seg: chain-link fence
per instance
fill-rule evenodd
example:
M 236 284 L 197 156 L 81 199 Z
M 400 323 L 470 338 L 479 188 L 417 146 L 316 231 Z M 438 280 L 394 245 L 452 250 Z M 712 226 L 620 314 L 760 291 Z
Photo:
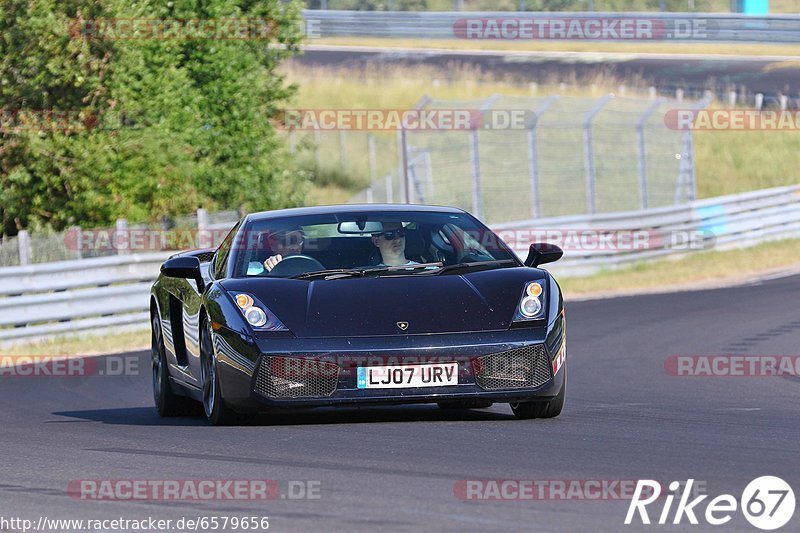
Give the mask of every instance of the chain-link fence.
M 456 130 L 419 129 L 400 131 L 393 146 L 383 143 L 387 149 L 374 158 L 396 165 L 398 169 L 385 172 L 371 171 L 371 185 L 350 201 L 357 202 L 404 202 L 451 205 L 463 208 L 491 223 L 566 215 L 575 215 L 651 208 L 685 203 L 695 199 L 696 189 L 692 137 L 689 131 L 668 126 L 667 114 L 678 109 L 696 109 L 706 105 L 708 100 L 690 103 L 664 98 L 640 98 L 607 96 L 596 98 L 558 96 L 540 97 L 511 97 L 498 95 L 484 100 L 464 101 L 423 99 L 417 108 L 429 110 L 475 109 L 481 116 L 473 128 Z M 524 123 L 498 128 L 498 123 L 508 124 L 515 114 L 524 117 Z
M 124 219 L 120 219 L 114 227 L 89 229 L 76 227 L 60 232 L 47 231 L 35 232 L 21 231 L 17 236 L 0 238 L 0 267 L 14 266 L 101 257 L 131 253 L 188 249 L 216 245 L 241 216 L 240 212 L 231 210 L 209 213 L 200 208 L 195 214 L 165 219 L 159 222 L 147 224 L 130 224 Z M 211 230 L 201 235 L 200 230 Z

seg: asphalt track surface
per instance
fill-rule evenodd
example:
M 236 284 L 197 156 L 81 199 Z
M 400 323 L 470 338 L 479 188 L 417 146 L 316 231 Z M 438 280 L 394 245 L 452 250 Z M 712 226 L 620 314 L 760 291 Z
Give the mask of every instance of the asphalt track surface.
M 569 390 L 564 413 L 558 419 L 517 421 L 507 405 L 455 413 L 428 406 L 315 410 L 269 417 L 241 427 L 210 427 L 202 417 L 159 419 L 152 404 L 147 354 L 141 353 L 140 374 L 123 377 L 0 377 L 0 434 L 5 457 L 0 468 L 0 517 L 105 518 L 228 516 L 270 516 L 271 531 L 406 531 L 410 530 L 615 531 L 649 529 L 623 526 L 627 501 L 463 501 L 453 496 L 456 482 L 471 479 L 602 480 L 703 480 L 709 494 L 739 493 L 750 480 L 763 475 L 780 475 L 800 494 L 800 470 L 797 415 L 800 404 L 800 380 L 788 377 L 678 377 L 666 374 L 663 361 L 671 354 L 797 354 L 800 331 L 800 275 L 736 288 L 567 303 Z M 68 482 L 83 479 L 234 479 L 319 480 L 320 499 L 306 500 L 183 502 L 82 501 L 67 496 Z M 713 529 L 717 531 L 755 531 L 738 512 L 731 523 Z M 670 526 L 654 529 L 703 531 L 711 527 Z M 799 512 L 783 530 L 800 531 Z
M 305 48 L 304 54 L 292 60 L 300 65 L 339 68 L 360 68 L 367 65 L 390 66 L 408 66 L 425 65 L 441 69 L 443 78 L 454 67 L 467 66 L 488 73 L 521 81 L 545 83 L 590 80 L 598 76 L 622 80 L 634 79 L 657 87 L 665 92 L 683 88 L 688 94 L 699 94 L 706 89 L 712 89 L 721 95 L 732 86 L 738 91 L 742 86 L 750 93 L 761 92 L 773 98 L 780 92 L 796 98 L 800 89 L 800 58 L 782 57 L 750 57 L 714 55 L 646 54 L 541 52 L 439 51 L 428 51 L 421 49 L 362 48 L 327 46 L 310 46 Z

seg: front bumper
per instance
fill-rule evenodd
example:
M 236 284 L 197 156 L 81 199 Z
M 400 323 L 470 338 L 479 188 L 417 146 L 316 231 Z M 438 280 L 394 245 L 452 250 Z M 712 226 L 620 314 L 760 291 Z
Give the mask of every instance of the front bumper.
M 487 400 L 498 402 L 546 401 L 556 396 L 564 385 L 564 368 L 554 374 L 553 360 L 563 345 L 561 325 L 553 324 L 549 327 L 524 328 L 502 331 L 478 333 L 313 339 L 257 339 L 248 364 L 223 365 L 221 372 L 223 397 L 235 407 L 253 409 L 273 407 L 304 407 L 358 404 L 392 404 L 425 403 L 456 400 Z M 405 365 L 458 362 L 458 385 L 386 389 L 357 388 L 357 367 Z M 230 358 L 219 357 L 224 362 Z

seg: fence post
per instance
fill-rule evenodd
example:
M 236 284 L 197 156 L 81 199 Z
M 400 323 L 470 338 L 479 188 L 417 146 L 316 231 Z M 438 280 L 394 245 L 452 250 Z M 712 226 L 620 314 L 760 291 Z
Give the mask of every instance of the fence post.
M 346 136 L 346 132 L 344 129 L 340 129 L 339 132 L 340 156 L 340 165 L 342 173 L 346 175 L 347 155 Z
M 594 162 L 592 128 L 591 124 L 594 118 L 614 96 L 610 94 L 602 98 L 589 112 L 584 119 L 583 126 L 584 154 L 584 160 L 586 176 L 587 214 L 595 214 L 596 210 L 596 172 Z
M 19 264 L 23 266 L 31 264 L 31 259 L 30 236 L 27 230 L 20 230 L 17 236 L 17 240 L 19 256 Z
M 116 220 L 116 231 L 115 246 L 117 251 L 117 255 L 125 255 L 129 253 L 130 240 L 129 237 L 127 219 L 121 218 Z M 121 242 L 126 245 L 121 246 Z
M 77 259 L 83 259 L 82 240 L 82 232 L 80 226 L 72 226 L 67 232 L 71 233 L 76 236 L 74 240 L 75 251 Z
M 401 199 L 400 202 L 407 202 L 407 196 L 405 190 L 407 177 L 406 166 L 406 137 L 402 125 L 397 131 L 397 145 L 398 167 L 397 175 L 400 182 L 400 186 L 399 191 Z
M 646 161 L 646 150 L 644 132 L 645 123 L 660 106 L 664 99 L 660 98 L 652 102 L 650 106 L 645 110 L 637 122 L 636 127 L 636 132 L 638 151 L 638 155 L 637 166 L 639 182 L 640 204 L 641 209 L 646 209 L 648 205 L 648 199 Z
M 411 185 L 409 181 L 411 177 L 409 173 L 408 147 L 406 130 L 401 126 L 399 131 L 400 139 L 400 149 L 402 164 L 401 182 L 402 186 L 403 202 L 407 204 L 411 203 L 411 193 L 412 195 Z
M 470 156 L 472 184 L 472 214 L 479 219 L 483 219 L 481 176 L 480 171 L 479 144 L 479 139 L 477 126 L 473 126 L 470 132 Z
M 366 190 L 366 201 L 369 205 L 370 204 L 374 203 L 373 193 L 373 189 L 370 185 Z
M 393 186 L 392 177 L 391 173 L 387 173 L 384 177 L 385 184 L 386 190 L 386 203 L 394 203 L 393 196 Z
M 321 133 L 319 129 L 314 129 L 315 147 L 315 161 L 317 171 L 321 168 L 321 155 L 320 151 L 321 139 Z
M 375 139 L 371 132 L 368 136 L 369 164 L 369 170 L 370 182 L 371 186 L 375 183 L 376 179 L 376 162 L 375 143 Z
M 209 223 L 209 218 L 207 210 L 203 208 L 198 208 L 196 213 L 197 219 L 197 248 L 208 248 L 212 246 L 211 240 L 207 230 Z
M 547 98 L 543 104 L 538 109 L 534 111 L 534 115 L 527 125 L 527 147 L 528 165 L 531 193 L 531 212 L 533 218 L 538 218 L 541 214 L 541 207 L 539 185 L 538 151 L 537 128 L 539 119 L 559 96 L 554 95 Z
M 682 141 L 681 156 L 679 166 L 679 172 L 675 194 L 675 204 L 680 204 L 683 190 L 685 188 L 687 192 L 686 202 L 696 200 L 697 188 L 694 161 L 693 141 L 692 132 L 689 128 L 683 131 Z M 711 103 L 713 96 L 708 90 L 702 100 L 690 108 L 693 111 L 698 111 L 706 107 Z

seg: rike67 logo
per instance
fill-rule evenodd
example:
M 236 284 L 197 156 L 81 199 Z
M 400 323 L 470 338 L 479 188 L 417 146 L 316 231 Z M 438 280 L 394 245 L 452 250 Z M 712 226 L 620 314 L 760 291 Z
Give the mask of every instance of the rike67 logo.
M 638 480 L 624 523 L 630 526 L 637 518 L 642 524 L 651 525 L 651 518 L 648 512 L 648 505 L 663 501 L 663 506 L 658 514 L 653 517 L 660 526 L 670 523 L 676 525 L 684 523 L 684 519 L 690 524 L 696 525 L 700 523 L 698 517 L 705 520 L 707 524 L 715 526 L 729 523 L 739 508 L 751 526 L 764 530 L 775 530 L 784 526 L 790 521 L 794 513 L 796 504 L 793 490 L 783 479 L 772 476 L 762 476 L 751 481 L 745 488 L 739 500 L 729 494 L 723 494 L 715 497 L 706 503 L 704 512 L 701 512 L 703 502 L 709 496 L 704 494 L 690 500 L 694 479 L 688 479 L 685 484 L 674 480 L 668 485 L 669 492 L 663 497 L 661 484 L 654 480 Z M 650 511 L 658 511 L 658 505 L 653 505 Z M 678 502 L 673 511 L 673 503 L 677 498 Z

